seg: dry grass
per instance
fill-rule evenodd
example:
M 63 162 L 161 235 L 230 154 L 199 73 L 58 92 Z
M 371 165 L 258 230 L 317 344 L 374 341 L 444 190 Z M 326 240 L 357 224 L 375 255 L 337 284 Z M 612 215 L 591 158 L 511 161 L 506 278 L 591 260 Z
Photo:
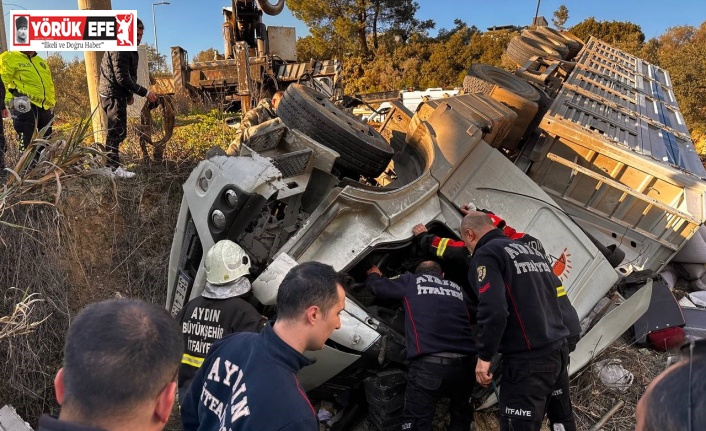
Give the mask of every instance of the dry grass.
M 26 294 L 21 301 L 17 303 L 9 314 L 0 318 L 0 340 L 26 335 L 30 333 L 46 320 L 48 316 L 40 320 L 33 320 L 33 313 L 35 309 L 35 305 L 44 302 L 38 293 L 28 294 Z
M 61 364 L 64 338 L 72 317 L 87 304 L 119 295 L 139 298 L 158 304 L 165 303 L 167 268 L 171 241 L 181 199 L 181 185 L 191 169 L 167 169 L 163 166 L 138 166 L 136 179 L 115 181 L 95 173 L 94 168 L 101 165 L 101 154 L 93 147 L 72 146 L 68 143 L 43 142 L 48 148 L 36 166 L 29 167 L 26 157 L 17 153 L 14 137 L 8 132 L 8 161 L 18 175 L 11 174 L 5 178 L 2 190 L 0 234 L 0 284 L 4 291 L 0 301 L 0 331 L 0 404 L 12 404 L 24 419 L 35 426 L 41 414 L 57 410 L 53 389 L 53 378 Z
M 635 409 L 638 401 L 651 381 L 666 368 L 668 353 L 662 353 L 647 349 L 641 349 L 627 343 L 623 339 L 619 339 L 595 359 L 620 359 L 623 367 L 634 375 L 634 383 L 624 392 L 608 388 L 596 377 L 589 365 L 572 379 L 571 390 L 577 421 L 578 429 L 587 430 L 592 426 L 615 405 L 622 399 L 626 404 L 601 428 L 605 431 L 633 431 L 635 426 Z

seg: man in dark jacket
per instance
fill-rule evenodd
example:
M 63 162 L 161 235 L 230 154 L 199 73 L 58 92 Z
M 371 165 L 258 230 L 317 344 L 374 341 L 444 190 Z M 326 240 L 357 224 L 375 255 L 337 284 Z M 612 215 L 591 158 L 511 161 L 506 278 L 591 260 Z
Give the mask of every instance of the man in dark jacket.
M 251 430 L 264 431 L 313 431 L 318 429 L 318 421 L 313 408 L 296 378 L 296 372 L 313 362 L 302 354 L 307 350 L 320 350 L 333 331 L 340 327 L 340 312 L 345 308 L 345 296 L 340 277 L 331 266 L 316 262 L 307 262 L 291 269 L 280 284 L 277 296 L 277 320 L 258 334 L 242 333 L 233 334 L 213 344 L 206 359 L 193 380 L 181 409 L 183 431 L 205 431 L 224 429 L 235 431 Z
M 105 52 L 101 63 L 99 89 L 101 107 L 107 119 L 107 133 L 106 146 L 108 153 L 107 166 L 113 170 L 116 177 L 123 178 L 133 178 L 135 174 L 121 167 L 119 159 L 119 145 L 127 136 L 127 105 L 134 103 L 134 94 L 144 97 L 151 103 L 157 102 L 157 95 L 137 83 L 137 75 L 139 55 L 137 51 L 112 51 Z M 144 29 L 142 21 L 137 19 L 137 44 L 140 44 Z
M 473 387 L 473 370 L 476 360 L 475 340 L 471 331 L 471 320 L 467 302 L 460 286 L 449 280 L 444 280 L 440 265 L 433 261 L 425 261 L 418 266 L 414 274 L 404 274 L 395 279 L 386 279 L 375 265 L 368 272 L 367 285 L 375 295 L 382 298 L 401 299 L 406 312 L 405 319 L 407 357 L 410 361 L 405 397 L 403 430 L 431 430 L 434 415 L 439 398 L 444 395 L 449 397 L 451 422 L 448 429 L 468 431 L 473 421 L 473 408 L 469 401 Z
M 560 387 L 568 394 L 568 359 L 569 351 L 566 339 L 570 333 L 564 322 L 558 298 L 565 295 L 564 289 L 541 252 L 518 241 L 512 240 L 494 226 L 485 213 L 474 211 L 465 216 L 461 224 L 461 236 L 469 250 L 473 254 L 469 269 L 469 280 L 479 300 L 476 317 L 478 326 L 478 360 L 476 368 L 476 381 L 484 387 L 491 383 L 490 360 L 498 352 L 503 354 L 502 371 L 502 386 L 499 399 L 501 430 L 536 431 L 540 429 L 550 395 Z M 569 430 L 574 417 L 564 422 L 564 427 Z
M 64 363 L 54 380 L 56 398 L 61 407 L 58 418 L 46 414 L 40 418 L 38 431 L 113 431 L 124 430 L 159 431 L 163 429 L 171 414 L 176 392 L 175 378 L 182 352 L 181 335 L 177 324 L 166 310 L 143 301 L 132 299 L 114 299 L 89 305 L 76 316 L 69 328 L 64 349 Z
M 222 240 L 215 244 L 208 252 L 205 259 L 206 278 L 207 282 L 200 296 L 188 302 L 177 318 L 180 323 L 184 337 L 184 352 L 178 378 L 179 398 L 181 404 L 190 385 L 212 344 L 226 336 L 238 332 L 259 332 L 264 328 L 266 320 L 244 297 L 251 289 L 249 278 L 250 259 L 240 246 L 229 240 Z

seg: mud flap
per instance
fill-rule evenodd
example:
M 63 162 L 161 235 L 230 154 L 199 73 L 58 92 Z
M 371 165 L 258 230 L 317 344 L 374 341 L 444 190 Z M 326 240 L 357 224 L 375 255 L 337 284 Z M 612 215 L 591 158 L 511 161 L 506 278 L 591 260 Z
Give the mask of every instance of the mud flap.
M 578 343 L 576 349 L 571 353 L 570 358 L 569 374 L 572 375 L 583 367 L 618 338 L 627 330 L 642 316 L 646 313 L 649 307 L 652 295 L 652 286 L 653 282 L 650 278 L 645 286 L 600 320 Z

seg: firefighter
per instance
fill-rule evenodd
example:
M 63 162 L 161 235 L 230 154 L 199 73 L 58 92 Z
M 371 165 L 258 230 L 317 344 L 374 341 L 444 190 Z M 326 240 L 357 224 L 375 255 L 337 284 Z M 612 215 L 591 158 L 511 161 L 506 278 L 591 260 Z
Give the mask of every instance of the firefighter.
M 494 377 L 490 372 L 490 362 L 495 353 L 502 353 L 502 389 L 499 396 L 501 430 L 536 431 L 540 429 L 550 397 L 557 389 L 569 395 L 568 363 L 569 349 L 566 339 L 571 333 L 565 324 L 559 301 L 566 293 L 559 279 L 554 275 L 545 255 L 521 242 L 508 238 L 501 230 L 496 228 L 485 213 L 471 210 L 461 223 L 461 236 L 472 255 L 469 267 L 469 280 L 478 300 L 476 319 L 478 327 L 478 361 L 476 367 L 476 381 L 483 386 L 489 385 Z M 573 429 L 573 413 L 567 412 L 567 416 L 560 421 L 568 431 Z
M 333 331 L 341 326 L 340 314 L 345 307 L 346 297 L 341 278 L 331 266 L 316 262 L 306 262 L 291 269 L 280 283 L 276 301 L 277 317 L 273 324 L 269 323 L 259 334 L 243 333 L 234 334 L 214 344 L 188 391 L 181 410 L 182 427 L 183 431 L 232 430 L 282 431 L 287 430 L 318 430 L 318 423 L 315 411 L 297 379 L 296 372 L 315 361 L 305 356 L 303 352 L 321 350 Z
M 413 227 L 413 232 L 424 252 L 436 255 L 440 258 L 467 265 L 470 254 L 464 242 L 446 238 L 442 238 L 429 233 L 424 225 L 420 224 Z M 560 386 L 552 394 L 547 405 L 547 416 L 551 426 L 562 424 L 567 431 L 575 430 L 575 422 L 569 393 Z M 580 338 L 581 328 L 577 312 L 565 292 L 558 297 L 561 310 L 563 322 L 570 331 L 567 342 L 570 353 L 574 350 Z M 486 213 L 495 227 L 501 229 L 508 238 L 520 241 L 546 255 L 542 243 L 536 238 L 524 232 L 519 232 L 507 224 L 502 218 L 487 210 L 480 211 Z M 465 208 L 461 211 L 468 214 Z
M 6 51 L 0 57 L 0 75 L 6 90 L 5 102 L 13 118 L 13 126 L 18 135 L 20 143 L 20 151 L 24 151 L 30 143 L 35 131 L 45 129 L 44 138 L 51 136 L 52 132 L 51 123 L 54 116 L 53 109 L 55 105 L 55 90 L 51 72 L 45 60 L 38 56 L 35 51 Z M 34 158 L 35 162 L 39 159 L 41 152 L 37 151 Z
M 238 127 L 238 133 L 230 145 L 226 153 L 231 156 L 237 155 L 241 144 L 246 141 L 258 130 L 264 127 L 271 125 L 271 121 L 278 118 L 276 111 L 280 101 L 284 94 L 281 90 L 273 95 L 272 99 L 266 98 L 261 99 L 257 106 L 251 110 L 245 113 Z
M 248 278 L 250 263 L 249 258 L 240 246 L 229 240 L 222 240 L 215 244 L 207 253 L 204 264 L 207 282 L 201 296 L 188 302 L 178 317 L 182 330 L 184 341 L 184 352 L 178 377 L 179 397 L 181 403 L 194 376 L 201 365 L 211 345 L 216 341 L 232 333 L 239 332 L 260 332 L 264 327 L 266 320 L 244 297 L 252 288 Z
M 440 265 L 433 261 L 425 261 L 418 265 L 414 274 L 405 274 L 395 279 L 385 279 L 377 266 L 372 266 L 368 271 L 367 285 L 378 298 L 404 299 L 407 357 L 410 363 L 407 375 L 407 384 L 405 395 L 403 430 L 431 430 L 437 402 L 442 395 L 451 398 L 449 407 L 451 420 L 448 430 L 469 430 L 473 421 L 473 408 L 469 401 L 474 382 L 473 368 L 476 362 L 476 344 L 472 334 L 468 304 L 460 286 L 449 280 L 444 280 Z

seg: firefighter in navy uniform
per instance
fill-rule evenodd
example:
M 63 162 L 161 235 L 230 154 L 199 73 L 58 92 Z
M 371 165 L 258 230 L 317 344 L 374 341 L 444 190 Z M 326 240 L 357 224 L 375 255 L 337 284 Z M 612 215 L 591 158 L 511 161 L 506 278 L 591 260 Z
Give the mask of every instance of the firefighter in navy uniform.
M 424 253 L 435 255 L 440 258 L 456 262 L 467 266 L 470 258 L 470 253 L 464 242 L 446 238 L 442 238 L 429 233 L 424 225 L 420 224 L 413 227 L 413 232 Z M 570 396 L 563 383 L 559 382 L 558 387 L 553 391 L 546 408 L 547 417 L 553 430 L 561 430 L 560 425 L 567 431 L 571 431 L 576 429 Z M 565 291 L 562 289 L 558 296 L 563 322 L 569 330 L 567 341 L 569 352 L 573 351 L 580 338 L 581 331 L 580 320 Z M 524 232 L 519 232 L 508 225 L 503 219 L 489 211 L 482 210 L 488 215 L 494 226 L 502 230 L 508 238 L 520 241 L 546 255 L 543 245 L 538 239 Z M 469 211 L 463 211 L 466 215 Z
M 245 276 L 249 274 L 250 263 L 249 258 L 241 247 L 229 240 L 222 240 L 215 244 L 208 252 L 204 263 L 207 282 L 201 296 L 189 301 L 178 316 L 184 339 L 184 352 L 178 376 L 179 399 L 181 404 L 196 373 L 203 362 L 210 347 L 216 341 L 234 332 L 259 332 L 264 328 L 266 320 L 243 296 L 251 290 L 250 280 Z
M 468 431 L 473 421 L 473 408 L 469 401 L 474 385 L 474 368 L 476 361 L 476 343 L 471 331 L 471 320 L 467 301 L 460 286 L 449 280 L 444 280 L 440 265 L 433 261 L 424 261 L 416 269 L 415 274 L 405 274 L 395 279 L 384 278 L 376 265 L 368 270 L 367 285 L 376 296 L 383 298 L 402 299 L 405 312 L 406 346 L 409 363 L 406 385 L 403 430 L 431 430 L 437 402 L 441 396 L 449 396 L 451 422 L 448 429 Z
M 551 395 L 559 390 L 569 395 L 568 365 L 569 349 L 566 339 L 570 333 L 564 322 L 558 299 L 566 294 L 564 289 L 541 252 L 519 241 L 510 239 L 482 212 L 472 211 L 461 222 L 461 236 L 472 255 L 469 267 L 469 280 L 479 300 L 476 317 L 478 328 L 478 361 L 476 367 L 476 381 L 485 387 L 492 382 L 490 359 L 498 352 L 503 354 L 502 383 L 499 400 L 501 431 L 539 430 Z M 561 421 L 565 430 L 575 430 L 573 413 Z

